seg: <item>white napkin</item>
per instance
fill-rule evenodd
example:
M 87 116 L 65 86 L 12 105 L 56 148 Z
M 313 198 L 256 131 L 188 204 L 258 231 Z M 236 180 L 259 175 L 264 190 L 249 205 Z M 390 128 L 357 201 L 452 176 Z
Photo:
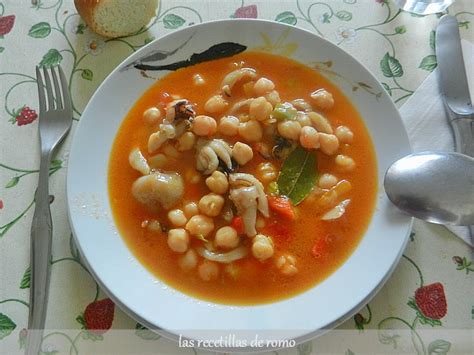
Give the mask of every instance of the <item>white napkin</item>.
M 438 69 L 435 69 L 401 108 L 400 111 L 403 121 L 407 130 L 413 151 L 418 152 L 430 150 L 443 151 L 454 151 L 454 140 L 452 130 L 448 121 L 438 81 Z M 468 79 L 474 79 L 474 45 L 468 41 L 462 40 L 463 55 L 465 63 L 471 97 L 471 101 L 474 91 L 474 83 Z M 449 230 L 462 239 L 473 248 L 474 242 L 471 238 L 468 227 L 450 226 L 446 226 Z

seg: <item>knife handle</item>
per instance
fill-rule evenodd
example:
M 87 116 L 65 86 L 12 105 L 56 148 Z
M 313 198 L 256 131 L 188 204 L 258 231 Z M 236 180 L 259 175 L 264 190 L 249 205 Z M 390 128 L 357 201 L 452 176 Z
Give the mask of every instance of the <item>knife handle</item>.
M 50 160 L 49 154 L 42 154 L 40 165 L 39 178 L 38 186 L 35 197 L 35 208 L 31 231 L 31 277 L 29 318 L 26 355 L 37 355 L 40 350 L 45 323 L 50 277 L 50 265 L 52 241 L 52 222 L 49 201 L 49 189 L 48 184 Z
M 474 114 L 468 115 L 463 117 L 455 116 L 454 117 L 454 113 L 451 113 L 452 118 L 450 122 L 454 132 L 455 143 L 456 147 L 456 151 L 469 156 L 474 157 Z M 474 242 L 474 226 L 469 226 L 471 242 Z
M 458 118 L 454 118 L 451 122 L 452 128 L 453 128 L 456 147 L 456 151 L 469 156 L 474 157 L 474 116 L 469 116 L 460 118 L 458 115 Z

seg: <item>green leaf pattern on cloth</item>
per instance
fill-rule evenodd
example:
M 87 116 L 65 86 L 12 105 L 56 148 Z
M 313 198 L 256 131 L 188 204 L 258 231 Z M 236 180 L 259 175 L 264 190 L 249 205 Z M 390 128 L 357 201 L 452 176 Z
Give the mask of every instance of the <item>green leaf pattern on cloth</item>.
M 39 64 L 40 67 L 44 67 L 49 68 L 56 65 L 60 64 L 63 58 L 60 52 L 56 49 L 50 49 L 43 57 Z
M 393 56 L 392 56 L 387 52 L 382 59 L 380 63 L 380 65 L 383 75 L 389 78 L 396 77 L 400 77 L 404 75 L 402 66 L 398 60 Z
M 419 68 L 432 72 L 437 66 L 437 59 L 435 55 L 429 55 L 425 57 L 424 57 L 421 62 L 419 66 Z
M 0 313 L 0 340 L 1 340 L 11 334 L 14 329 L 16 328 L 16 324 L 6 315 L 2 313 Z
M 297 19 L 294 13 L 290 11 L 286 11 L 281 13 L 276 16 L 275 21 L 284 23 L 292 25 L 296 25 L 297 21 Z
M 168 29 L 175 29 L 180 27 L 184 24 L 186 20 L 183 18 L 177 15 L 173 14 L 167 14 L 163 19 L 164 27 Z
M 48 36 L 51 32 L 51 26 L 46 22 L 41 22 L 34 25 L 30 28 L 30 29 L 28 33 L 29 36 L 35 38 L 44 38 Z

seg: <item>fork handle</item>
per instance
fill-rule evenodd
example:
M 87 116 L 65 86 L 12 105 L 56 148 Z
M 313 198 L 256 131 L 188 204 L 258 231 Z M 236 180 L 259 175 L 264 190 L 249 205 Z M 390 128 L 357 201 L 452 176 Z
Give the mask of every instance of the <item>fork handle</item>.
M 52 221 L 49 200 L 49 188 L 48 184 L 49 180 L 50 154 L 43 153 L 41 157 L 38 186 L 35 197 L 35 208 L 32 225 L 31 234 L 31 276 L 30 295 L 28 344 L 26 354 L 31 355 L 37 355 L 40 350 L 45 323 L 50 279 L 50 269 L 52 238 Z

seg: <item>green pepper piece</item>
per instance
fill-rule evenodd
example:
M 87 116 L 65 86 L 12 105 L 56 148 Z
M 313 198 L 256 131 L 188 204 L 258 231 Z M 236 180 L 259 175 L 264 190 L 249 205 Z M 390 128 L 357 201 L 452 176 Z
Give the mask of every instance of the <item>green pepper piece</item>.
M 291 103 L 285 102 L 283 103 L 278 103 L 275 107 L 272 113 L 272 116 L 278 120 L 294 120 L 297 114 L 297 110 Z

